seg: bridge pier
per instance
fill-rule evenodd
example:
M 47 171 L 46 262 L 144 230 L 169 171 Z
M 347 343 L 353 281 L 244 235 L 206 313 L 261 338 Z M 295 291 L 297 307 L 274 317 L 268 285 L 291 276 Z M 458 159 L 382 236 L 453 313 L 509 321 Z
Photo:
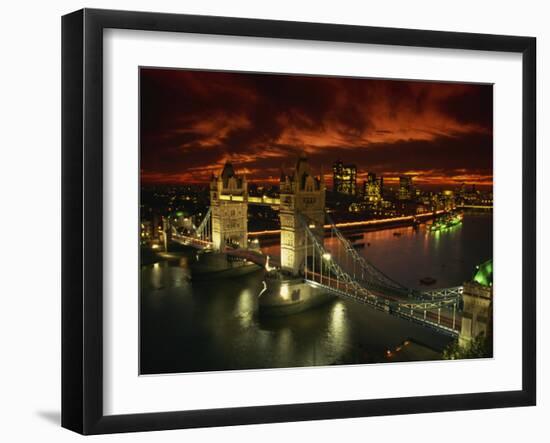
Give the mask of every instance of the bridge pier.
M 261 295 L 259 302 L 260 312 L 270 315 L 282 315 L 299 312 L 335 298 L 333 294 L 323 286 L 330 278 L 321 257 L 316 258 L 313 244 L 308 242 L 308 234 L 312 232 L 317 242 L 324 243 L 325 206 L 325 185 L 322 176 L 317 177 L 312 175 L 306 156 L 302 155 L 298 160 L 294 169 L 290 175 L 282 174 L 280 180 L 280 218 L 281 232 L 280 236 L 281 252 L 281 272 L 271 273 L 266 276 L 266 289 Z M 319 285 L 311 285 L 307 279 L 303 279 L 308 276 L 319 282 Z

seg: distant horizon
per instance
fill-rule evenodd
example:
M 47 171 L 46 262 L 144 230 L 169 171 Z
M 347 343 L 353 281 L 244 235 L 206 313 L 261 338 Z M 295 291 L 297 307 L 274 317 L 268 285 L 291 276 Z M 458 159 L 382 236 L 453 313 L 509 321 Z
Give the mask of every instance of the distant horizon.
M 200 181 L 202 182 L 142 182 L 142 187 L 168 187 L 172 186 L 176 187 L 183 186 L 202 186 L 207 187 L 210 182 Z M 450 189 L 459 188 L 463 183 L 439 183 L 434 184 L 426 183 L 418 183 L 413 180 L 413 186 L 414 186 L 423 190 L 426 189 L 432 191 L 438 189 Z M 494 184 L 464 183 L 467 189 L 471 189 L 474 185 L 476 189 L 485 191 L 492 190 Z M 261 181 L 251 180 L 247 177 L 248 184 L 267 186 L 279 186 L 279 180 L 271 182 L 267 181 Z M 397 188 L 399 185 L 398 179 L 390 181 L 384 176 L 384 188 Z M 326 187 L 328 191 L 332 191 L 333 184 L 332 181 L 325 180 Z M 363 181 L 358 181 L 357 186 L 362 188 Z

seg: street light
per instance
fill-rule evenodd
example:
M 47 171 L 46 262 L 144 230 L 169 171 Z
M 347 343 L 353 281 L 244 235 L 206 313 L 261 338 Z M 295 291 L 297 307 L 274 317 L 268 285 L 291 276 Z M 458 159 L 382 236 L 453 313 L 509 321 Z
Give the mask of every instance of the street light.
M 331 254 L 329 253 L 325 253 L 322 255 L 323 259 L 327 260 L 327 261 L 331 259 Z

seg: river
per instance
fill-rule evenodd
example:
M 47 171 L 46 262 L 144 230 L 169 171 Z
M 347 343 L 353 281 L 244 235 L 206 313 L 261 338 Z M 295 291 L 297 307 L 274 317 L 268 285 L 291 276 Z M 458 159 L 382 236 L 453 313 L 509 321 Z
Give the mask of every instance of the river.
M 165 260 L 141 267 L 140 354 L 140 373 L 145 374 L 271 368 L 343 364 L 354 364 L 440 358 L 442 348 L 449 342 L 449 338 L 429 329 L 383 313 L 352 301 L 337 299 L 321 307 L 293 316 L 266 319 L 257 315 L 257 298 L 262 286 L 263 270 L 239 278 L 198 282 L 189 280 L 188 262 L 193 259 L 193 252 L 189 251 L 176 260 Z M 420 288 L 456 286 L 471 278 L 476 265 L 492 257 L 492 214 L 466 213 L 462 224 L 446 231 L 431 234 L 423 224 L 416 232 L 412 227 L 395 228 L 361 233 L 355 242 L 365 242 L 365 247 L 357 250 L 380 269 L 406 286 Z M 428 287 L 421 285 L 420 280 L 425 277 L 435 278 L 437 283 Z M 278 254 L 278 245 L 263 248 L 266 253 Z M 406 351 L 394 352 L 408 342 L 414 342 Z

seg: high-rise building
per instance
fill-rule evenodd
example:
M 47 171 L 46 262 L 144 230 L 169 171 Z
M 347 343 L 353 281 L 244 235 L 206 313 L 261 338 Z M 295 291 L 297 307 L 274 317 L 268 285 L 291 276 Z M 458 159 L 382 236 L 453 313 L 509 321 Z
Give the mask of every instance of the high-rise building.
M 399 180 L 399 184 L 398 197 L 399 200 L 409 200 L 414 196 L 413 190 L 412 177 L 408 176 L 401 176 Z
M 352 164 L 345 165 L 340 161 L 336 161 L 333 166 L 333 192 L 343 194 L 354 196 L 357 194 L 356 183 L 356 178 L 357 170 L 356 166 Z
M 461 183 L 460 188 L 459 186 L 458 196 L 462 199 L 463 199 L 466 193 L 466 187 L 465 183 Z
M 367 180 L 363 184 L 363 199 L 370 204 L 375 204 L 381 201 L 382 199 L 383 181 L 383 177 L 377 178 L 375 173 L 368 173 Z

